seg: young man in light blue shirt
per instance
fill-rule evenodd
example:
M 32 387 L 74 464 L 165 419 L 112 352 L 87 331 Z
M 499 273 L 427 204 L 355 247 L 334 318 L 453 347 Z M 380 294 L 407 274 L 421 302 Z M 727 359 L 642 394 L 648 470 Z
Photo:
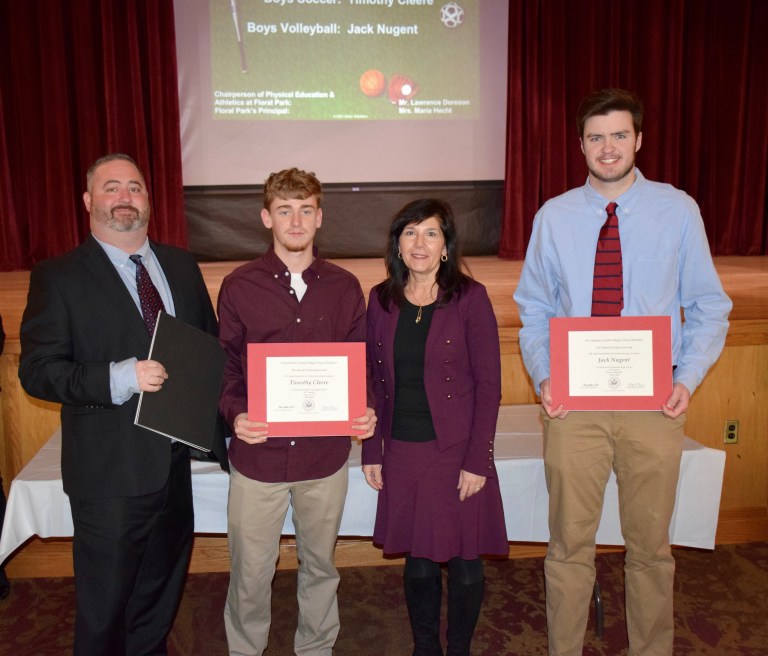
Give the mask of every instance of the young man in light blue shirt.
M 514 296 L 521 316 L 520 346 L 525 365 L 541 397 L 544 423 L 544 460 L 549 493 L 550 540 L 545 565 L 549 654 L 561 656 L 581 655 L 594 577 L 595 537 L 601 514 L 604 490 L 611 471 L 615 470 L 619 489 L 620 515 L 627 551 L 625 564 L 626 606 L 630 653 L 646 656 L 671 656 L 673 644 L 673 592 L 674 562 L 669 544 L 669 526 L 674 507 L 686 411 L 692 394 L 719 355 L 725 340 L 731 303 L 722 288 L 712 261 L 700 212 L 695 200 L 671 185 L 648 181 L 635 166 L 635 155 L 642 145 L 642 104 L 635 95 L 617 88 L 590 93 L 581 103 L 576 120 L 589 174 L 585 185 L 547 201 L 536 215 L 520 282 Z M 672 324 L 673 391 L 659 411 L 631 412 L 587 411 L 571 412 L 563 404 L 553 407 L 550 385 L 549 318 L 591 316 L 596 244 L 610 205 L 615 205 L 620 240 L 619 308 L 622 316 L 671 316 Z

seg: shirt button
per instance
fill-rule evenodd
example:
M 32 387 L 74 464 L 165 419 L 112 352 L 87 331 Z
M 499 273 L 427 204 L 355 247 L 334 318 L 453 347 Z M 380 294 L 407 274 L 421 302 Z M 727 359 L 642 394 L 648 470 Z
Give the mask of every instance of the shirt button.
M 380 347 L 382 346 L 382 344 L 379 340 L 379 342 L 377 342 L 377 346 Z
M 385 379 L 381 378 L 383 379 L 380 379 L 381 384 L 382 383 L 385 383 Z
M 301 322 L 301 318 L 297 318 L 296 321 L 298 323 L 300 323 Z
M 385 395 L 385 399 L 389 399 L 389 395 Z
M 382 360 L 377 360 L 377 364 L 381 365 L 382 364 Z
M 290 443 L 291 446 L 295 446 L 296 442 L 292 440 Z
M 445 380 L 446 382 L 450 382 L 451 381 L 451 377 L 446 377 Z
M 290 294 L 294 294 L 294 290 L 292 289 L 290 289 L 289 292 Z
M 288 276 L 290 275 L 288 271 L 285 271 L 284 274 L 284 276 Z
M 449 364 L 451 361 L 449 359 L 445 359 L 447 360 L 444 360 L 444 364 Z
M 451 393 L 450 395 L 449 393 L 446 398 L 449 399 L 453 398 L 452 397 Z
M 451 344 L 451 340 L 449 339 L 445 341 L 446 345 L 450 345 Z
M 278 278 L 278 274 L 274 274 L 274 278 L 276 279 Z

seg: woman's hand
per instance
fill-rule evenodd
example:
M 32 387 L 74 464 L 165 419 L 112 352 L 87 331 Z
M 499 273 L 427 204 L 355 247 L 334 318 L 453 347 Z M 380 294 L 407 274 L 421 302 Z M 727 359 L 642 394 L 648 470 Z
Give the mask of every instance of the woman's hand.
M 481 491 L 486 482 L 486 477 L 473 474 L 464 470 L 461 470 L 457 487 L 459 494 L 460 500 L 463 501 L 468 498 Z
M 363 465 L 362 468 L 367 483 L 375 490 L 379 491 L 383 488 L 382 469 L 382 465 L 377 464 L 375 465 Z
M 369 407 L 366 410 L 366 414 L 360 417 L 354 418 L 352 421 L 352 429 L 356 431 L 361 431 L 361 434 L 356 434 L 352 436 L 359 440 L 364 440 L 369 438 L 374 434 L 377 418 L 373 409 Z
M 264 422 L 250 421 L 247 418 L 247 413 L 240 413 L 235 419 L 233 429 L 236 437 L 241 440 L 249 444 L 258 444 L 266 442 L 268 433 L 268 424 Z

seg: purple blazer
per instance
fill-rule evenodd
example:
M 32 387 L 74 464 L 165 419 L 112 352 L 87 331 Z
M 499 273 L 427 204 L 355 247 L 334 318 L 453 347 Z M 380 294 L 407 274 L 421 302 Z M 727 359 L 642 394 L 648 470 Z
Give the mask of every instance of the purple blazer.
M 443 450 L 466 441 L 466 453 L 462 469 L 477 475 L 496 478 L 493 452 L 496 426 L 501 396 L 500 354 L 498 330 L 492 306 L 484 286 L 471 280 L 469 286 L 446 306 L 435 310 L 426 343 L 424 381 L 439 448 Z M 374 436 L 362 442 L 362 464 L 382 464 L 383 446 L 390 439 L 395 391 L 393 343 L 400 310 L 393 305 L 388 312 L 381 306 L 375 286 L 370 293 L 367 314 L 367 349 L 368 369 L 378 422 Z

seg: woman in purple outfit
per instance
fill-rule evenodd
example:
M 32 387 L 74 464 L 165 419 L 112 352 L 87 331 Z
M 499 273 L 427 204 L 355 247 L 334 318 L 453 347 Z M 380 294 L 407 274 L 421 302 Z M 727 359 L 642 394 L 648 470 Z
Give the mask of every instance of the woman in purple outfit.
M 448 563 L 448 656 L 468 656 L 483 597 L 483 568 L 480 554 L 508 555 L 508 547 L 501 499 L 493 457 L 495 430 L 501 394 L 499 341 L 496 320 L 485 288 L 463 272 L 451 206 L 439 200 L 425 199 L 407 204 L 395 217 L 390 228 L 386 256 L 387 279 L 372 289 L 368 306 L 367 357 L 379 421 L 374 436 L 363 443 L 363 471 L 369 485 L 380 492 L 373 540 L 388 554 L 406 553 L 404 576 L 405 595 L 414 639 L 414 656 L 442 656 L 439 627 L 442 590 L 441 563 Z

